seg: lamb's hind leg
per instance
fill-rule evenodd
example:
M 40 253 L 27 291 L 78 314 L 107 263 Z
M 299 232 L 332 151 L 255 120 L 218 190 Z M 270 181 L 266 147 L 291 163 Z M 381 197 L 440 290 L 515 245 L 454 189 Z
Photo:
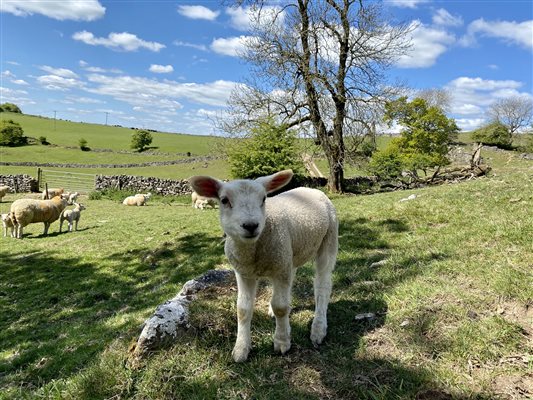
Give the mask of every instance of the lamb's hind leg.
M 238 324 L 237 339 L 232 354 L 233 358 L 235 362 L 243 362 L 247 359 L 251 346 L 251 323 L 257 287 L 257 279 L 243 278 L 239 273 L 235 272 L 238 288 L 237 310 Z
M 315 314 L 311 329 L 311 333 L 310 337 L 314 346 L 321 344 L 327 333 L 327 311 L 332 289 L 332 273 L 335 266 L 338 248 L 338 235 L 336 229 L 329 232 L 320 249 L 316 261 L 316 272 L 314 282 L 315 308 Z

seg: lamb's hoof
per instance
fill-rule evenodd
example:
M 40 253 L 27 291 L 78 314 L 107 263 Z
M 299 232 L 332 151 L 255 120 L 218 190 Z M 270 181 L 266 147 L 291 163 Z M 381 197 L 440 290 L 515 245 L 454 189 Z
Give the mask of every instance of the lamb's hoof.
M 233 360 L 238 363 L 244 362 L 247 360 L 250 350 L 250 348 L 246 346 L 238 346 L 236 345 L 233 350 L 232 353 Z
M 287 353 L 290 349 L 291 348 L 291 344 L 290 340 L 285 340 L 285 341 L 274 339 L 274 349 L 275 351 L 280 353 L 283 355 Z
M 310 338 L 314 347 L 318 347 L 323 341 L 326 336 L 327 332 L 327 325 L 323 323 L 319 322 L 313 321 Z

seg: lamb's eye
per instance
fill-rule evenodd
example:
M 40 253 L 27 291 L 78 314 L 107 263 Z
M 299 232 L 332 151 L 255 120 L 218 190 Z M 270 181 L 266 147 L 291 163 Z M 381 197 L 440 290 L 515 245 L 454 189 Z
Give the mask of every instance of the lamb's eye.
M 221 201 L 222 204 L 226 206 L 230 206 L 231 208 L 231 205 L 229 199 L 226 197 L 222 197 L 220 201 Z

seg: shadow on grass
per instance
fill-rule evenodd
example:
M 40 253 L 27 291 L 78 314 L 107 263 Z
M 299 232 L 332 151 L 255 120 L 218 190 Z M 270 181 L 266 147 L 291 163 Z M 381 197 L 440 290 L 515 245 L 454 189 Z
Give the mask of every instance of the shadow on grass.
M 194 276 L 199 275 L 222 261 L 223 251 L 218 245 L 219 238 L 203 234 L 178 238 L 155 249 L 138 248 L 124 253 L 110 254 L 89 263 L 83 255 L 67 258 L 58 250 L 37 251 L 32 253 L 14 252 L 3 252 L 0 262 L 0 388 L 17 387 L 30 391 L 54 379 L 67 378 L 87 365 L 115 339 L 121 336 L 134 336 L 142 320 L 148 316 L 146 312 L 176 293 L 173 288 Z

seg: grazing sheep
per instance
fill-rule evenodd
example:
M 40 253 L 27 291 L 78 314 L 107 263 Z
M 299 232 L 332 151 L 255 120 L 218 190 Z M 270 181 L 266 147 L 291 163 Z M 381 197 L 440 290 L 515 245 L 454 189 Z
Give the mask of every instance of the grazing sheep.
M 209 206 L 214 209 L 216 205 L 217 201 L 215 198 L 210 198 L 198 195 L 194 190 L 191 195 L 192 203 L 192 207 L 198 209 L 204 209 L 208 206 Z
M 4 196 L 10 191 L 10 187 L 8 186 L 0 186 L 0 202 Z
M 24 227 L 31 223 L 44 222 L 44 231 L 43 235 L 47 235 L 50 224 L 57 220 L 68 204 L 67 199 L 62 195 L 53 197 L 51 200 L 19 199 L 13 202 L 10 209 L 10 216 L 15 227 L 16 237 L 22 239 Z
M 59 232 L 63 232 L 62 231 L 63 220 L 67 220 L 68 224 L 68 231 L 71 232 L 74 224 L 74 230 L 77 231 L 78 223 L 81 215 L 81 211 L 87 208 L 82 204 L 74 203 L 75 207 L 72 209 L 64 210 L 60 217 L 60 227 Z
M 9 227 L 11 232 L 11 237 L 15 237 L 14 226 L 13 222 L 9 214 L 5 213 L 7 214 L 1 214 L 1 218 L 3 227 L 3 236 L 7 238 L 7 231 Z
M 62 188 L 49 188 L 48 191 L 48 198 L 46 188 L 42 193 L 42 200 L 51 199 L 56 196 L 58 196 L 64 194 L 64 189 Z
M 338 248 L 338 223 L 334 206 L 324 193 L 315 189 L 297 188 L 270 198 L 265 195 L 279 189 L 288 183 L 293 175 L 291 169 L 253 180 L 240 180 L 225 182 L 206 176 L 193 176 L 189 181 L 194 190 L 202 196 L 218 198 L 220 206 L 220 223 L 226 235 L 225 252 L 235 271 L 238 287 L 237 309 L 238 325 L 237 337 L 232 356 L 237 363 L 247 359 L 251 346 L 250 330 L 258 279 L 264 277 L 273 282 L 273 293 L 268 314 L 276 317 L 276 327 L 274 337 L 274 350 L 286 353 L 291 347 L 289 318 L 291 291 L 296 269 L 311 260 L 316 259 L 316 274 L 314 282 L 315 304 L 315 314 L 311 329 L 311 341 L 316 346 L 322 342 L 327 332 L 327 311 L 332 285 L 331 275 L 335 265 Z
M 151 197 L 151 193 L 146 193 L 148 194 L 137 194 L 133 196 L 128 196 L 128 197 L 124 199 L 123 204 L 129 206 L 144 206 Z

